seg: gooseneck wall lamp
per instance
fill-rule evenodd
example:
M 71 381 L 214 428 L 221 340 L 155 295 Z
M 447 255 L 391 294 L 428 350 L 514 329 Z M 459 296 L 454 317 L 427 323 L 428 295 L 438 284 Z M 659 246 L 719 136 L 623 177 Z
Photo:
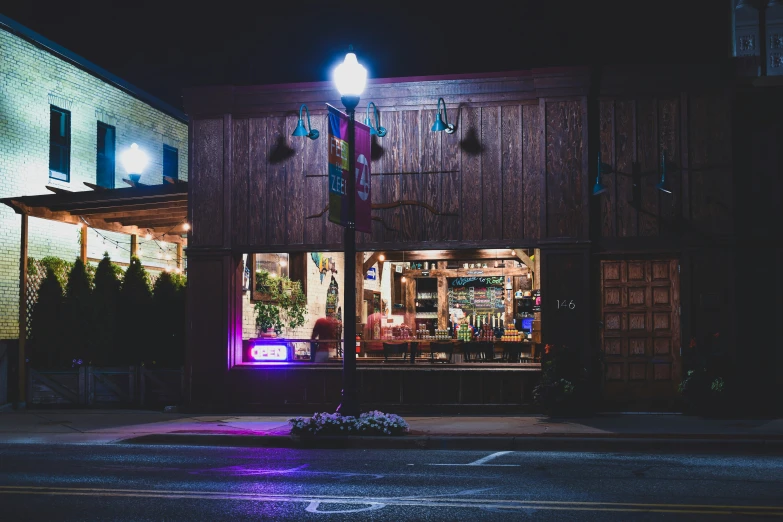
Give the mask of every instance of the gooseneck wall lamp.
M 366 118 L 364 122 L 370 129 L 371 135 L 375 135 L 381 138 L 387 134 L 387 130 L 380 125 L 380 112 L 374 102 L 370 101 L 367 106 Z M 371 105 L 373 108 L 375 122 L 374 126 L 370 117 L 370 109 Z
M 449 123 L 448 121 L 445 102 L 443 98 L 439 98 L 437 111 L 436 115 L 436 119 L 431 129 L 434 132 L 444 131 L 448 134 L 451 134 L 455 132 L 455 126 Z
M 595 183 L 592 190 L 592 195 L 595 196 L 606 192 L 607 187 L 601 183 L 601 176 L 602 172 L 604 166 L 609 167 L 609 166 L 602 163 L 601 159 L 601 155 L 600 151 L 598 152 L 597 169 Z M 610 168 L 606 168 L 605 170 L 610 171 Z
M 299 111 L 299 117 L 297 125 L 292 135 L 296 137 L 306 137 L 312 140 L 318 139 L 319 135 L 319 131 L 311 128 L 311 125 L 309 111 L 306 105 L 302 104 Z M 307 127 L 305 127 L 302 115 L 303 109 L 307 118 Z

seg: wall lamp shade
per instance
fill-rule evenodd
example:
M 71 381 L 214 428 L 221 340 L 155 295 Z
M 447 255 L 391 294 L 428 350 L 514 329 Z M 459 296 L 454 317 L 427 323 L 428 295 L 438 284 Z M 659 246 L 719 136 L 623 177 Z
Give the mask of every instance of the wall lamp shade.
M 369 102 L 367 107 L 367 111 L 366 116 L 364 123 L 370 128 L 371 135 L 375 135 L 382 138 L 387 134 L 387 130 L 380 125 L 380 112 L 374 102 Z M 370 116 L 370 109 L 371 105 L 373 107 L 373 111 L 375 120 L 375 125 L 373 125 Z
M 306 105 L 302 104 L 299 111 L 299 117 L 297 125 L 292 135 L 295 137 L 306 137 L 312 140 L 318 139 L 319 135 L 319 131 L 311 128 L 311 125 L 309 111 Z M 307 126 L 306 128 L 301 114 L 304 109 L 307 119 Z
M 594 196 L 599 195 L 607 191 L 607 187 L 601 183 L 602 166 L 601 155 L 600 150 L 598 153 L 597 168 L 597 172 L 594 187 L 593 185 L 592 194 Z
M 445 102 L 443 98 L 439 98 L 438 103 L 438 107 L 435 121 L 431 129 L 434 132 L 444 131 L 448 134 L 451 134 L 456 131 L 454 125 L 449 123 L 448 121 Z
M 666 151 L 662 151 L 661 156 L 661 177 L 660 182 L 656 184 L 656 188 L 660 191 L 668 194 L 672 194 L 672 189 L 669 181 L 666 176 Z
M 360 97 L 365 87 L 367 76 L 367 71 L 358 61 L 355 53 L 352 52 L 352 48 L 349 47 L 349 51 L 346 55 L 342 64 L 338 65 L 334 70 L 333 75 L 333 79 L 338 90 L 341 96 Z
M 146 154 L 136 143 L 132 143 L 129 149 L 125 150 L 121 155 L 121 159 L 123 166 L 131 179 L 135 181 L 139 180 L 148 163 L 148 158 Z

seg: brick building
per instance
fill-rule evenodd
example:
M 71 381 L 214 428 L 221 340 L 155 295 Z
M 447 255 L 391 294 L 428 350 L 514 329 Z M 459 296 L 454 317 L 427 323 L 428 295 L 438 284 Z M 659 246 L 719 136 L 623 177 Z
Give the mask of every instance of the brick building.
M 90 190 L 84 182 L 114 189 L 126 186 L 122 179 L 128 177 L 118 156 L 134 142 L 147 153 L 149 162 L 139 182 L 150 185 L 162 183 L 164 175 L 187 181 L 188 133 L 187 118 L 181 111 L 161 101 L 12 20 L 0 14 L 0 198 L 51 193 L 47 186 L 70 191 Z M 9 207 L 0 205 L 0 342 L 18 340 L 20 217 Z M 35 259 L 53 255 L 70 261 L 79 256 L 79 226 L 29 218 L 29 255 Z M 128 263 L 130 236 L 90 230 L 87 257 L 96 263 L 106 250 L 116 262 Z M 176 245 L 141 239 L 138 250 L 143 263 L 152 269 L 174 265 Z

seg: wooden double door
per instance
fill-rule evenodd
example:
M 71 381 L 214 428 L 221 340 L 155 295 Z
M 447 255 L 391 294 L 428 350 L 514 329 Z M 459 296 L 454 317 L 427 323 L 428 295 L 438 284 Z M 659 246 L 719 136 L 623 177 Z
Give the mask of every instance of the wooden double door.
M 600 343 L 604 356 L 604 397 L 606 401 L 639 409 L 651 409 L 666 408 L 676 396 L 681 373 L 679 264 L 677 260 L 662 259 L 658 260 L 601 260 L 601 316 Z

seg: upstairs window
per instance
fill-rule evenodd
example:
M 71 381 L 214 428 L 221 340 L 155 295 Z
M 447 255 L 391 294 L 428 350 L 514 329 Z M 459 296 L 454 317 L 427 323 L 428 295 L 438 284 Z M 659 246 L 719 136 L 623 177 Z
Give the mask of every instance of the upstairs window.
M 165 178 L 169 177 L 174 180 L 178 180 L 178 149 L 164 144 L 163 147 L 163 182 L 166 182 Z
M 70 182 L 70 156 L 71 134 L 71 112 L 54 106 L 50 106 L 50 143 L 49 178 L 67 182 Z
M 102 187 L 113 189 L 115 185 L 115 127 L 99 122 L 97 123 L 97 142 L 96 146 L 97 154 L 96 162 L 97 166 L 96 177 L 96 184 Z

